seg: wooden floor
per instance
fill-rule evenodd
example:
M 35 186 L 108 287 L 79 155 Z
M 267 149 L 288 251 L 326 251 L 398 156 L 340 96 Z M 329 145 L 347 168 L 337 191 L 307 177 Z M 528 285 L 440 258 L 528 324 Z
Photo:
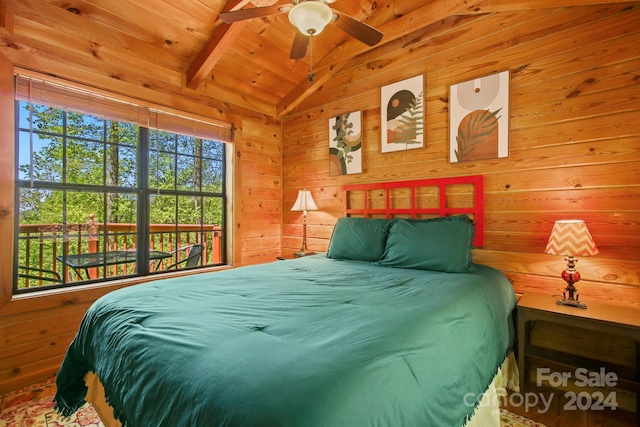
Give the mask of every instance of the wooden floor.
M 564 397 L 564 392 L 554 389 L 539 387 L 534 392 L 538 397 L 541 393 L 544 398 L 539 397 L 537 405 L 528 408 L 522 402 L 524 396 L 512 393 L 501 401 L 501 406 L 512 412 L 544 424 L 549 427 L 640 427 L 640 415 L 623 410 L 612 410 L 607 408 L 603 410 L 568 410 L 564 408 L 568 403 L 568 399 Z M 542 402 L 551 400 L 547 410 Z M 533 403 L 536 400 L 531 397 L 529 401 Z

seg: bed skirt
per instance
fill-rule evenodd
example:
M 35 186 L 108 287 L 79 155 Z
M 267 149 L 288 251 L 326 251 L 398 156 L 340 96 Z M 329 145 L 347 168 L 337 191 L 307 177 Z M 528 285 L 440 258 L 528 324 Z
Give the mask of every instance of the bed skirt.
M 500 427 L 500 410 L 499 406 L 500 398 L 506 395 L 507 389 L 517 392 L 519 391 L 519 379 L 517 363 L 514 353 L 510 352 L 496 374 L 488 388 L 484 393 L 473 415 L 466 424 L 465 427 L 478 427 L 491 426 Z M 473 398 L 469 395 L 469 399 Z
M 473 415 L 464 427 L 485 427 L 489 426 L 500 427 L 499 399 L 506 394 L 506 390 L 519 391 L 519 378 L 515 356 L 511 351 L 497 372 L 488 388 L 483 395 Z M 114 416 L 113 409 L 107 404 L 104 388 L 96 374 L 89 372 L 84 379 L 88 389 L 85 400 L 91 404 L 102 421 L 105 427 L 122 427 L 121 423 Z M 475 401 L 473 396 L 466 396 L 465 405 Z

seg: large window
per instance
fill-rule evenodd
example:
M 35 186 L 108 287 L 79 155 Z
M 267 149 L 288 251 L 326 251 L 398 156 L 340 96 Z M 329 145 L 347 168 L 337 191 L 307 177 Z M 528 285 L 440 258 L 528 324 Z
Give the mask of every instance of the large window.
M 225 171 L 225 141 L 230 139 L 230 127 L 215 125 L 122 102 L 39 81 L 18 77 L 16 81 L 16 237 L 15 293 L 25 292 L 113 279 L 224 264 L 226 260 L 225 227 L 226 198 Z

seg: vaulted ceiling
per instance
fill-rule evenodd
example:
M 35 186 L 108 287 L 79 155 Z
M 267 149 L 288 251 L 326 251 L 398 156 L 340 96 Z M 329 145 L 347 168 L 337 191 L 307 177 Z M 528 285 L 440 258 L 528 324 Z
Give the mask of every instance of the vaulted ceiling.
M 375 50 L 381 58 L 386 49 L 408 48 L 425 27 L 436 26 L 448 29 L 460 16 L 601 3 L 595 0 L 337 0 L 329 6 L 382 31 L 385 37 L 375 46 L 371 47 L 349 36 L 332 23 L 312 41 L 306 56 L 295 61 L 289 55 L 296 29 L 290 24 L 286 12 L 227 25 L 219 19 L 220 12 L 276 5 L 289 5 L 288 0 L 0 0 L 0 47 L 20 67 L 61 74 L 70 66 L 79 74 L 84 69 L 104 74 L 105 78 L 124 80 L 144 87 L 172 92 L 177 88 L 275 118 L 284 116 L 352 61 L 367 61 L 367 52 Z M 308 80 L 313 67 L 314 81 Z

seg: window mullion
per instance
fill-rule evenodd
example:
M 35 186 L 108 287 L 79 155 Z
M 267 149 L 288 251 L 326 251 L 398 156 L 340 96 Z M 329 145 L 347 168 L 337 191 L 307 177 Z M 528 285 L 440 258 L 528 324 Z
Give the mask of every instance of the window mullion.
M 138 184 L 138 194 L 137 209 L 138 213 L 137 218 L 137 260 L 137 273 L 141 275 L 145 275 L 149 273 L 149 258 L 150 238 L 150 224 L 149 205 L 150 201 L 149 186 L 149 149 L 150 145 L 149 141 L 150 133 L 148 128 L 139 127 L 138 140 L 138 174 L 137 178 Z

